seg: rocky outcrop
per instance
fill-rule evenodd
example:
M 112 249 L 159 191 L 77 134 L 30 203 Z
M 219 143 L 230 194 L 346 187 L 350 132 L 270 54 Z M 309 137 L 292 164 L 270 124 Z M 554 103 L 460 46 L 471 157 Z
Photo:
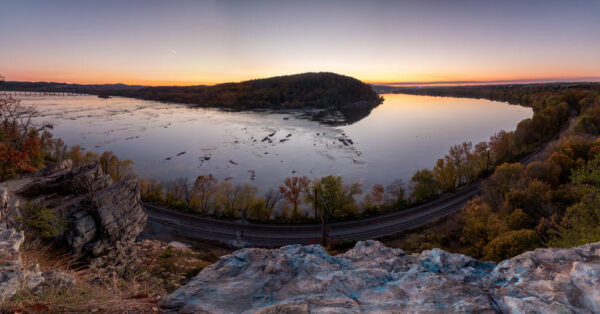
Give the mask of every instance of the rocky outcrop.
M 361 312 L 416 312 L 420 313 L 447 312 L 512 312 L 529 313 L 564 312 L 587 313 L 600 311 L 600 244 L 596 243 L 569 249 L 541 249 L 523 254 L 500 263 L 482 262 L 460 254 L 453 254 L 437 249 L 430 250 L 417 254 L 407 255 L 402 250 L 389 248 L 376 241 L 358 242 L 354 248 L 342 255 L 331 256 L 319 245 L 304 246 L 293 245 L 275 249 L 243 249 L 223 257 L 216 263 L 204 269 L 190 283 L 164 298 L 159 304 L 168 312 L 208 312 L 221 313 L 244 312 L 274 313 L 285 312 L 303 313 L 308 312 L 356 313 Z
M 71 160 L 66 160 L 21 178 L 0 184 L 0 219 L 5 220 L 8 226 L 18 226 L 19 206 L 27 202 L 35 202 L 40 203 L 56 211 L 58 215 L 67 219 L 68 223 L 68 231 L 60 236 L 75 252 L 89 254 L 96 256 L 104 254 L 118 242 L 126 243 L 134 241 L 144 228 L 146 221 L 146 213 L 141 204 L 138 184 L 136 176 L 130 176 L 114 184 L 110 176 L 104 174 L 99 163 L 91 163 L 78 168 L 73 168 Z
M 44 280 L 41 273 L 38 268 L 34 265 L 28 268 L 24 267 L 22 260 L 19 254 L 19 249 L 25 238 L 23 232 L 18 232 L 13 229 L 7 229 L 4 224 L 0 224 L 0 302 L 9 299 L 21 289 L 26 287 L 32 289 L 41 284 Z
M 23 232 L 7 228 L 5 224 L 0 224 L 0 303 L 11 298 L 18 292 L 22 290 L 40 291 L 46 287 L 68 287 L 74 285 L 75 279 L 72 275 L 65 272 L 56 270 L 42 273 L 37 264 L 27 265 L 23 263 L 20 253 L 20 248 L 25 239 Z

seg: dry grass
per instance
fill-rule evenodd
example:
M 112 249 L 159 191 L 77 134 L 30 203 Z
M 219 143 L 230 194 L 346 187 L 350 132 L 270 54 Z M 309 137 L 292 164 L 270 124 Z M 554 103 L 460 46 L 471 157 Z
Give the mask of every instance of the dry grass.
M 74 287 L 48 286 L 37 291 L 21 290 L 14 297 L 0 305 L 0 311 L 4 313 L 66 312 L 83 313 L 97 312 L 104 313 L 125 313 L 156 312 L 160 310 L 156 304 L 164 295 L 184 284 L 206 266 L 217 260 L 216 256 L 210 252 L 200 252 L 190 249 L 168 247 L 165 243 L 147 240 L 139 243 L 140 261 L 144 267 L 137 267 L 121 275 L 109 270 L 105 272 L 90 267 L 66 252 L 38 241 L 26 242 L 21 249 L 21 257 L 25 266 L 38 264 L 41 271 L 59 270 L 67 272 L 77 278 Z

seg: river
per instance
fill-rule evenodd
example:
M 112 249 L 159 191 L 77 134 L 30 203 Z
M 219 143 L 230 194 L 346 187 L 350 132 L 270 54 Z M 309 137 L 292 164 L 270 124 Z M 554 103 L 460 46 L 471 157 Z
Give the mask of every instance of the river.
M 467 141 L 477 142 L 486 140 L 498 130 L 513 130 L 519 121 L 532 116 L 532 109 L 494 101 L 475 99 L 386 94 L 385 101 L 367 116 L 349 125 L 333 126 L 303 118 L 301 112 L 271 112 L 267 111 L 233 112 L 117 97 L 102 99 L 95 96 L 42 96 L 20 97 L 23 104 L 36 106 L 41 115 L 35 121 L 40 124 L 51 124 L 53 136 L 62 138 L 67 145 L 80 145 L 87 150 L 96 152 L 111 151 L 122 159 L 131 159 L 139 175 L 166 182 L 179 177 L 188 177 L 192 180 L 200 174 L 213 174 L 220 180 L 229 180 L 233 183 L 250 183 L 262 189 L 279 187 L 285 177 L 305 175 L 312 179 L 332 174 L 342 176 L 345 182 L 362 182 L 365 190 L 377 183 L 387 185 L 399 179 L 407 183 L 416 170 L 432 167 L 437 159 L 445 154 L 452 145 Z

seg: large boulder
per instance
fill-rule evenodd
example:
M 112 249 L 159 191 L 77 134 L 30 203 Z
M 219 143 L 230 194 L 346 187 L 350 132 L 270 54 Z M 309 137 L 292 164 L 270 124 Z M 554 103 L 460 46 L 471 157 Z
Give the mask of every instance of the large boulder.
M 600 295 L 595 288 L 600 286 L 600 243 L 569 249 L 546 249 L 529 252 L 500 263 L 483 262 L 460 254 L 452 254 L 438 249 L 428 250 L 418 254 L 407 255 L 402 250 L 389 248 L 376 241 L 363 241 L 343 255 L 331 256 L 319 245 L 304 246 L 292 245 L 276 249 L 243 249 L 223 257 L 216 263 L 204 269 L 189 283 L 161 300 L 160 304 L 166 312 L 210 312 L 217 313 L 250 312 L 270 313 L 289 312 L 299 313 L 314 312 L 348 313 L 369 312 L 416 312 L 421 313 L 454 312 L 538 312 L 574 312 L 587 313 L 599 311 Z
M 136 176 L 128 176 L 115 184 L 109 175 L 104 174 L 99 163 L 95 162 L 73 169 L 71 160 L 66 160 L 26 176 L 0 184 L 0 220 L 4 220 L 9 227 L 18 227 L 19 206 L 29 202 L 36 202 L 54 210 L 58 215 L 67 219 L 68 223 L 67 231 L 60 236 L 75 252 L 97 256 L 104 254 L 118 242 L 131 242 L 135 240 L 145 226 L 147 216 L 141 203 L 138 182 Z

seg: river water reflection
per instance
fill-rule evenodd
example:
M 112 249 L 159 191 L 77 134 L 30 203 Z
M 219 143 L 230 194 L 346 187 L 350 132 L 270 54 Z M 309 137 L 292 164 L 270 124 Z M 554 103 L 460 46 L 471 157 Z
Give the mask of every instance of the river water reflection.
M 519 121 L 532 116 L 532 109 L 486 100 L 389 94 L 383 103 L 360 121 L 346 126 L 332 126 L 300 118 L 301 114 L 296 112 L 279 113 L 265 112 L 227 112 L 213 109 L 191 108 L 185 106 L 118 97 L 103 99 L 93 96 L 67 96 L 21 97 L 23 104 L 35 105 L 41 113 L 37 123 L 52 124 L 54 137 L 60 137 L 69 145 L 78 145 L 95 152 L 112 151 L 121 158 L 132 160 L 139 175 L 165 181 L 184 176 L 193 180 L 198 175 L 211 173 L 221 180 L 229 180 L 233 183 L 250 183 L 263 189 L 279 186 L 285 177 L 303 175 L 314 178 L 332 174 L 341 175 L 346 182 L 362 182 L 366 190 L 376 183 L 387 185 L 398 179 L 408 182 L 415 170 L 432 167 L 437 159 L 447 152 L 450 146 L 465 141 L 477 142 L 486 140 L 498 130 L 513 130 Z

